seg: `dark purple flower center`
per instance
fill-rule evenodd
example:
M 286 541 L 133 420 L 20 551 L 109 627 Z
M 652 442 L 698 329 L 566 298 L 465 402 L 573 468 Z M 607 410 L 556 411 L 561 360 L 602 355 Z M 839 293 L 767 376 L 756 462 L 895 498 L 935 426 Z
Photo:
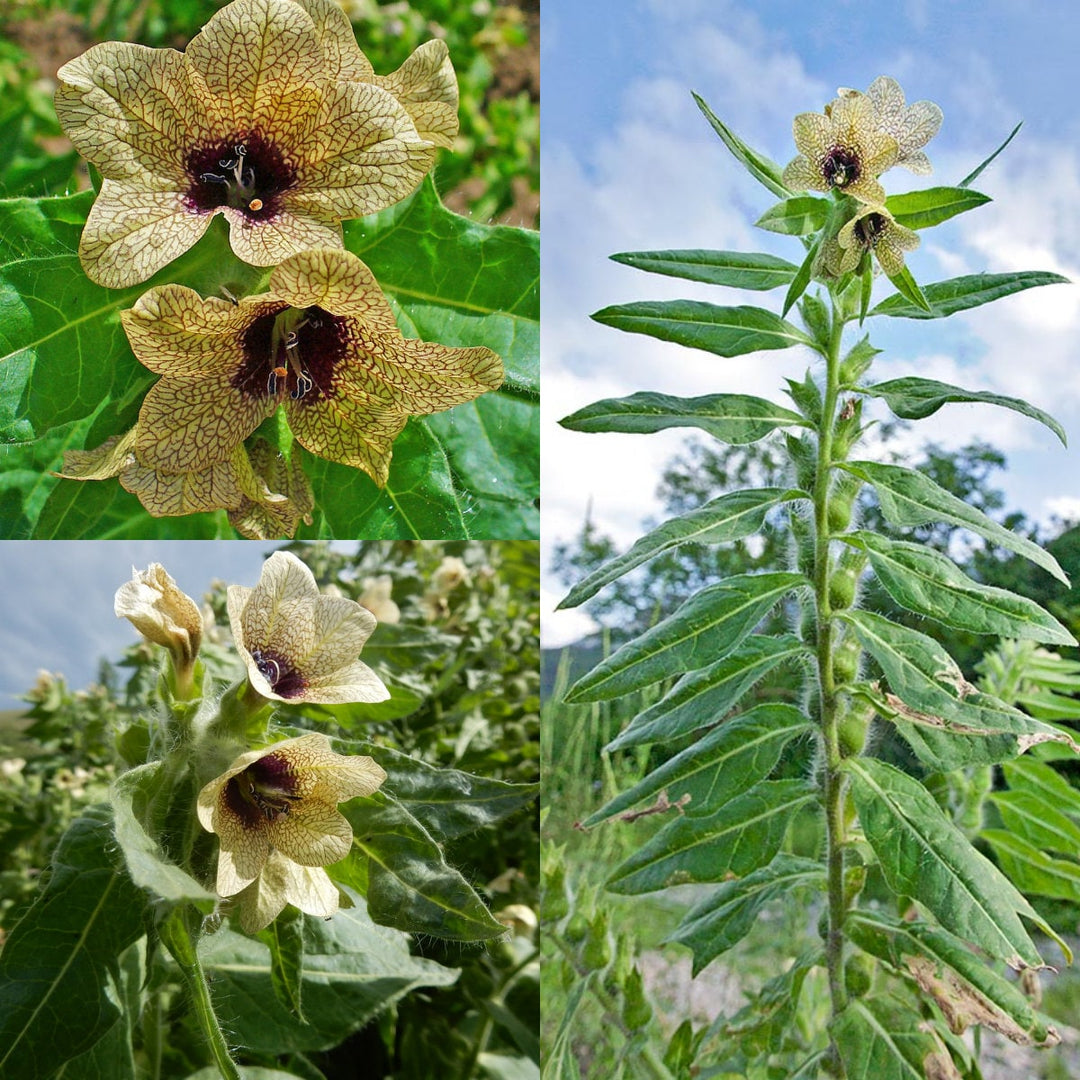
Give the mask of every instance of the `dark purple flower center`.
M 333 394 L 337 373 L 349 352 L 347 320 L 316 307 L 301 310 L 283 307 L 277 311 L 259 316 L 246 329 L 243 336 L 244 361 L 233 376 L 232 385 L 250 397 L 277 399 L 303 407 Z
M 281 210 L 281 196 L 296 183 L 296 170 L 277 147 L 257 131 L 238 135 L 209 144 L 200 144 L 188 152 L 185 164 L 189 179 L 185 200 L 189 209 L 197 213 L 207 213 L 226 206 L 241 210 L 252 222 L 272 219 Z
M 295 697 L 302 693 L 308 684 L 302 674 L 293 667 L 287 659 L 276 653 L 266 650 L 252 649 L 251 655 L 258 669 L 270 685 L 273 692 L 284 698 Z
M 272 752 L 257 760 L 227 782 L 224 791 L 224 801 L 229 810 L 249 827 L 254 827 L 265 821 L 274 822 L 286 817 L 299 800 L 297 778 L 285 756 Z
M 822 174 L 827 183 L 833 187 L 843 188 L 857 181 L 861 174 L 861 166 L 858 154 L 849 148 L 841 146 L 834 146 L 828 151 L 822 162 Z
M 879 213 L 874 212 L 864 216 L 857 221 L 853 230 L 858 241 L 865 248 L 874 248 L 880 239 L 887 231 L 889 223 L 885 216 Z

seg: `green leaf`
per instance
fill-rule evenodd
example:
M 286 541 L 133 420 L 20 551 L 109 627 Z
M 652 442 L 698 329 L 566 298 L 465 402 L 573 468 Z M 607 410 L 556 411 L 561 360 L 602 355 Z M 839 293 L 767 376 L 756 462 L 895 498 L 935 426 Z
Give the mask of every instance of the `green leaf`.
M 787 573 L 767 573 L 734 576 L 704 589 L 685 602 L 671 615 L 620 648 L 581 679 L 568 691 L 565 701 L 607 700 L 653 683 L 675 673 L 696 670 L 734 650 L 785 594 L 808 583 L 802 575 Z
M 1060 622 L 1033 601 L 1008 591 L 980 584 L 967 577 L 949 558 L 923 545 L 891 540 L 874 533 L 862 531 L 851 534 L 849 539 L 868 554 L 873 571 L 890 596 L 902 607 L 952 627 L 980 634 L 989 634 L 1066 645 L 1076 645 L 1076 639 Z
M 145 819 L 149 799 L 158 791 L 164 778 L 162 762 L 153 762 L 130 770 L 116 779 L 111 790 L 116 839 L 123 853 L 129 875 L 134 884 L 150 890 L 157 896 L 172 902 L 185 900 L 204 901 L 204 906 L 216 903 L 216 895 L 206 889 L 165 855 L 160 846 L 145 830 Z
M 921 292 L 930 307 L 926 310 L 910 297 L 903 295 L 890 296 L 875 306 L 868 314 L 905 318 L 926 319 L 946 317 L 960 311 L 967 310 L 1031 288 L 1060 283 L 1068 283 L 1069 279 L 1052 272 L 1027 271 L 1004 274 L 983 274 L 963 276 L 925 286 Z
M 699 815 L 736 796 L 768 777 L 791 739 L 811 729 L 811 723 L 798 709 L 786 704 L 763 704 L 718 726 L 680 753 L 672 757 L 631 788 L 612 799 L 582 823 L 583 827 L 591 827 L 665 791 L 672 803 L 687 805 L 692 814 Z M 687 794 L 690 798 L 688 805 L 679 802 Z
M 482 1080 L 541 1080 L 541 1073 L 538 1065 L 528 1058 L 516 1057 L 485 1051 L 478 1055 L 477 1062 Z M 498 1011 L 490 999 L 486 999 L 484 1003 L 486 1009 L 490 1011 Z
M 539 793 L 539 784 L 517 784 L 470 774 L 459 770 L 433 766 L 381 744 L 367 743 L 344 743 L 340 752 L 372 755 L 387 773 L 385 789 L 393 795 L 394 800 L 439 841 L 451 840 L 494 825 L 532 803 Z
M 500 394 L 512 393 L 534 402 L 539 393 L 539 232 L 519 228 L 483 225 L 449 211 L 439 199 L 430 174 L 414 195 L 379 214 L 343 223 L 345 247 L 369 265 L 384 292 L 394 301 L 417 336 L 455 346 L 485 345 L 502 355 L 508 380 Z
M 717 134 L 736 158 L 754 178 L 780 198 L 786 198 L 792 194 L 783 182 L 780 168 L 766 157 L 753 150 L 728 128 L 712 111 L 702 98 L 697 93 L 692 93 L 695 102 Z
M 693 977 L 697 976 L 710 962 L 741 940 L 752 928 L 762 907 L 773 900 L 789 897 L 795 888 L 808 885 L 823 891 L 825 884 L 825 871 L 820 863 L 781 853 L 768 865 L 740 879 L 724 883 L 685 915 L 677 928 L 666 940 L 686 945 L 693 951 Z
M 1018 916 L 1022 914 L 1046 933 L 1049 929 L 1027 901 L 987 858 L 974 849 L 957 827 L 948 819 L 923 785 L 894 767 L 870 758 L 847 758 L 842 766 L 850 778 L 852 796 L 865 836 L 875 852 L 889 887 L 896 893 L 910 896 L 925 906 L 945 929 L 1019 970 L 1027 966 L 1042 967 L 1042 960 Z
M 1043 851 L 1051 851 L 1066 855 L 1080 854 L 1080 827 L 1052 803 L 1048 803 L 1040 796 L 1028 791 L 1012 790 L 991 792 L 990 800 L 997 808 L 1007 829 L 1017 836 Z
M 811 653 L 800 639 L 792 635 L 750 636 L 737 651 L 703 669 L 683 676 L 665 697 L 638 715 L 605 749 L 610 752 L 630 746 L 678 738 L 716 721 L 727 714 L 755 684 L 777 665 L 798 657 L 811 657 Z
M 269 948 L 271 964 L 270 976 L 274 994 L 278 1002 L 300 1021 L 307 1022 L 302 1009 L 302 977 L 304 965 L 304 915 L 290 904 L 269 926 L 259 932 L 258 937 Z
M 858 947 L 890 964 L 902 975 L 915 978 L 922 989 L 933 997 L 949 1019 L 951 1031 L 959 1031 L 972 1024 L 981 1024 L 1003 1034 L 1016 1044 L 1054 1046 L 1059 1040 L 1056 1031 L 1045 1023 L 1019 988 L 981 960 L 965 943 L 951 934 L 922 922 L 908 922 L 875 912 L 860 910 L 850 913 L 844 926 L 850 938 Z
M 71 196 L 47 198 L 22 198 L 0 199 L 0 266 L 22 260 L 60 255 L 69 255 L 77 249 L 82 229 L 94 199 L 94 192 L 87 190 Z
M 857 461 L 840 466 L 874 486 L 884 515 L 891 524 L 904 528 L 935 522 L 943 522 L 967 528 L 991 542 L 1007 548 L 1036 564 L 1067 585 L 1069 580 L 1054 557 L 1031 541 L 1010 531 L 955 496 L 918 471 L 879 462 Z
M 67 829 L 53 857 L 48 881 L 36 901 L 12 930 L 0 956 L 0 1073 L 8 1080 L 44 1080 L 68 1060 L 90 1049 L 118 1020 L 120 1012 L 111 983 L 119 956 L 145 933 L 148 906 L 145 894 L 114 866 L 110 853 L 114 846 L 111 816 L 105 807 L 90 808 Z
M 830 1024 L 832 1038 L 839 1051 L 846 1075 L 850 1077 L 872 1077 L 876 1080 L 924 1080 L 927 1075 L 958 1076 L 948 1050 L 919 1013 L 891 996 L 878 995 L 850 1000 L 847 1006 Z
M 843 617 L 853 625 L 859 641 L 880 665 L 894 694 L 886 696 L 882 711 L 926 762 L 936 768 L 952 768 L 960 764 L 991 763 L 1015 756 L 1034 745 L 1049 741 L 1071 742 L 1067 733 L 1034 719 L 966 682 L 958 666 L 939 643 L 925 635 L 867 611 L 851 611 Z
M 642 301 L 604 308 L 590 316 L 596 321 L 627 332 L 638 333 L 702 350 L 726 357 L 732 357 L 763 350 L 785 349 L 797 344 L 812 345 L 811 339 L 794 325 L 769 310 L 750 306 L 725 307 L 692 300 Z
M 1080 821 L 1080 792 L 1051 767 L 1043 762 L 1027 758 L 1003 764 L 1004 776 L 1010 788 L 1031 793 L 1041 798 L 1045 804 L 1054 806 Z
M 976 208 L 992 201 L 990 197 L 962 186 L 956 187 L 936 187 L 887 196 L 885 205 L 898 224 L 913 230 L 923 229 L 935 226 L 957 215 Z
M 896 273 L 888 273 L 887 277 L 897 289 L 900 296 L 888 298 L 892 300 L 904 300 L 916 311 L 920 312 L 922 317 L 932 317 L 933 310 L 929 301 L 911 273 L 910 269 L 905 265 Z M 877 314 L 883 305 L 880 304 L 868 314 Z
M 764 213 L 755 223 L 757 227 L 784 235 L 805 236 L 816 232 L 823 228 L 829 216 L 830 206 L 828 200 L 820 197 L 805 195 L 799 195 L 781 201 Z
M 720 882 L 731 876 L 744 877 L 769 863 L 779 850 L 789 825 L 798 810 L 818 801 L 818 790 L 803 780 L 763 781 L 709 814 L 681 813 L 625 860 L 608 880 L 607 889 L 620 894 L 631 895 L 655 891 L 679 884 Z
M 1024 891 L 1032 894 L 1080 904 L 1080 864 L 1070 860 L 1056 859 L 1044 853 L 1021 837 L 1005 830 L 982 829 L 979 836 L 989 843 L 1008 878 Z
M 604 586 L 671 548 L 687 543 L 718 544 L 741 539 L 762 530 L 768 510 L 786 500 L 799 497 L 807 498 L 804 493 L 776 488 L 761 488 L 732 492 L 712 500 L 690 513 L 669 520 L 636 541 L 629 551 L 599 567 L 571 590 L 558 609 L 575 607 L 594 596 Z
M 987 392 L 971 391 L 935 380 L 916 377 L 903 377 L 858 390 L 867 396 L 883 398 L 895 415 L 904 419 L 917 420 L 932 415 L 947 403 L 983 403 L 996 405 L 1013 410 L 1036 420 L 1048 427 L 1066 446 L 1066 437 L 1063 427 L 1047 413 L 1021 399 Z
M 89 1050 L 69 1060 L 55 1076 L 85 1078 L 89 1080 L 141 1080 L 135 1057 L 134 1043 L 141 1042 L 145 984 L 147 980 L 146 965 L 147 941 L 141 937 L 121 954 L 114 972 L 110 973 L 106 988 L 110 998 L 121 1010 L 121 1016 Z
M 573 979 L 567 994 L 565 1007 L 557 1030 L 548 1050 L 545 1061 L 544 1075 L 552 1080 L 581 1080 L 581 1074 L 574 1051 L 573 1033 L 575 1020 L 587 992 L 591 994 L 593 987 L 599 976 L 597 971 L 589 971 L 582 977 Z
M 798 267 L 788 261 L 769 254 L 699 249 L 670 250 L 617 253 L 610 256 L 613 261 L 649 272 L 717 285 L 761 291 L 771 289 L 791 281 Z
M 488 940 L 505 935 L 505 927 L 493 918 L 484 903 L 462 875 L 447 864 L 441 848 L 421 823 L 401 804 L 380 791 L 369 799 L 355 800 L 343 810 L 354 830 L 353 852 L 345 863 L 336 866 L 338 880 L 362 880 L 365 871 L 355 865 L 357 857 L 366 857 L 367 897 L 369 915 L 378 923 L 412 933 L 428 934 L 438 938 L 467 942 Z
M 818 250 L 820 245 L 820 237 L 809 248 L 803 261 L 799 268 L 786 293 L 782 308 L 782 315 L 786 317 L 791 308 L 807 289 L 812 278 L 814 265 L 817 259 Z M 808 338 L 806 343 L 813 344 L 813 339 Z
M 255 1066 L 245 1066 L 240 1069 L 241 1080 L 310 1080 L 310 1074 L 302 1077 L 296 1073 L 283 1071 L 278 1069 Z M 221 1074 L 216 1066 L 209 1066 L 185 1077 L 185 1080 L 220 1080 Z
M 734 1016 L 719 1016 L 708 1029 L 704 1040 L 718 1039 L 721 1046 L 728 1047 L 735 1041 L 745 1055 L 752 1057 L 767 1054 L 780 1054 L 786 1049 L 796 1020 L 803 983 L 812 969 L 825 963 L 824 956 L 820 949 L 810 949 L 795 959 L 788 968 L 764 983 L 760 991 Z
M 958 187 L 965 188 L 975 181 L 978 177 L 1009 144 L 1019 131 L 1022 126 L 1022 121 L 1015 126 L 1007 137 L 999 147 L 974 170 L 958 183 Z
M 606 399 L 591 404 L 561 420 L 560 425 L 570 430 L 593 432 L 650 433 L 673 427 L 690 426 L 700 428 L 723 442 L 739 445 L 757 441 L 779 427 L 805 424 L 803 418 L 796 413 L 759 397 L 737 394 L 719 394 L 690 398 L 682 398 L 654 392 L 639 392 L 624 398 Z
M 339 911 L 329 921 L 305 916 L 302 991 L 308 1023 L 302 1023 L 270 992 L 271 960 L 268 948 L 262 941 L 224 928 L 202 938 L 199 951 L 219 1013 L 227 1019 L 230 1039 L 256 1053 L 278 1055 L 331 1049 L 412 990 L 423 987 L 444 987 L 453 983 L 460 973 L 423 958 L 410 956 L 407 937 L 373 924 L 362 898 L 352 894 L 353 906 Z

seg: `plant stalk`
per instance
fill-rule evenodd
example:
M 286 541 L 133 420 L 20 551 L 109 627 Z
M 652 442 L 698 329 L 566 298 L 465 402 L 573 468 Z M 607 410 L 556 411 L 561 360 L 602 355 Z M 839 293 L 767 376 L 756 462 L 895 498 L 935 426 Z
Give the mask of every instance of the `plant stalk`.
M 839 719 L 833 672 L 834 628 L 830 599 L 831 555 L 829 516 L 829 496 L 833 462 L 833 439 L 839 395 L 840 348 L 844 324 L 837 297 L 831 294 L 831 327 L 826 357 L 826 379 L 818 441 L 818 452 L 813 494 L 815 534 L 814 543 L 814 587 L 816 606 L 816 656 L 824 753 L 823 791 L 827 840 L 828 931 L 826 953 L 831 1003 L 834 1017 L 846 1007 L 847 996 L 844 978 L 844 949 L 843 926 L 846 908 L 844 875 L 845 865 L 844 778 L 840 771 L 841 757 L 838 733 Z
M 161 926 L 162 939 L 178 966 L 191 996 L 192 1008 L 200 1029 L 203 1033 L 222 1080 L 242 1080 L 238 1068 L 231 1056 L 213 1006 L 205 973 L 198 955 L 195 935 L 189 921 L 199 913 L 190 905 L 184 905 L 172 912 Z

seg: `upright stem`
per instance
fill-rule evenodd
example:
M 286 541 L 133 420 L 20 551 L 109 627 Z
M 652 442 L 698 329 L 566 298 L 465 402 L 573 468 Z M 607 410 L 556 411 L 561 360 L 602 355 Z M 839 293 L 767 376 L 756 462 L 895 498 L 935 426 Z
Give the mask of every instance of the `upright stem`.
M 845 913 L 844 848 L 846 839 L 843 800 L 843 781 L 838 733 L 838 713 L 833 670 L 834 630 L 830 598 L 831 557 L 829 515 L 829 494 L 833 461 L 833 440 L 839 394 L 840 348 L 844 322 L 837 300 L 833 296 L 831 329 L 826 359 L 826 380 L 818 442 L 818 453 L 813 494 L 815 531 L 814 548 L 814 586 L 817 616 L 816 631 L 816 655 L 824 752 L 824 800 L 827 839 L 828 925 L 826 952 L 831 1000 L 834 1016 L 848 1003 L 843 973 L 844 955 L 843 922 Z
M 191 1006 L 222 1080 L 241 1080 L 239 1071 L 231 1056 L 213 1006 L 206 977 L 197 950 L 197 934 L 192 925 L 199 913 L 190 905 L 183 905 L 171 912 L 161 925 L 161 938 L 178 965 L 191 996 Z

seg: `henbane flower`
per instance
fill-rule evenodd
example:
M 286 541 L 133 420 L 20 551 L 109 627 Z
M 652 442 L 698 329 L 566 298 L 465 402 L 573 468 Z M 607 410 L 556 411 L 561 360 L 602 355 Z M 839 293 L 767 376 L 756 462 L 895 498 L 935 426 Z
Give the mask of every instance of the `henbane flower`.
M 921 149 L 939 131 L 943 118 L 942 109 L 935 103 L 925 99 L 906 106 L 904 93 L 898 82 L 887 76 L 880 76 L 871 83 L 865 95 L 875 106 L 878 129 L 894 138 L 898 146 L 898 154 L 895 164 L 906 168 L 918 175 L 928 175 L 933 171 L 927 155 Z M 842 87 L 839 92 L 842 99 L 859 96 L 857 91 Z
M 300 521 L 312 508 L 310 493 L 297 479 L 295 467 L 283 475 L 284 470 L 272 467 L 263 443 L 257 442 L 250 453 L 239 443 L 225 459 L 204 469 L 172 472 L 151 468 L 141 463 L 136 456 L 137 429 L 133 428 L 121 435 L 111 437 L 94 449 L 65 451 L 62 478 L 86 481 L 118 478 L 122 487 L 138 497 L 144 508 L 154 517 L 174 516 L 227 509 L 234 527 L 250 538 L 266 538 L 261 531 L 256 536 L 244 531 L 245 521 L 275 523 L 281 528 L 273 534 L 291 536 Z M 268 488 L 268 478 L 275 481 L 286 480 L 284 493 Z
M 218 894 L 227 898 L 251 887 L 251 894 L 241 899 L 241 924 L 251 933 L 270 923 L 288 902 L 311 914 L 327 916 L 338 908 L 338 893 L 322 867 L 343 859 L 352 847 L 352 829 L 336 804 L 355 797 L 371 795 L 385 781 L 386 773 L 368 756 L 343 756 L 331 751 L 329 738 L 316 732 L 241 754 L 223 774 L 206 785 L 198 796 L 198 817 L 204 828 L 217 834 L 220 842 L 216 883 Z
M 169 649 L 179 678 L 186 680 L 189 676 L 201 643 L 203 624 L 201 612 L 193 600 L 177 587 L 176 583 L 160 563 L 151 563 L 145 571 L 133 570 L 133 578 L 117 590 L 114 601 L 115 615 L 128 619 L 145 638 Z
M 828 271 L 836 276 L 855 270 L 866 252 L 871 252 L 887 275 L 896 275 L 904 269 L 904 252 L 915 250 L 920 242 L 919 236 L 913 231 L 899 224 L 888 211 L 881 207 L 866 207 L 840 229 L 836 237 L 826 240 L 822 250 L 822 257 Z
M 258 584 L 253 588 L 230 586 L 227 591 L 227 608 L 234 639 L 247 668 L 251 688 L 264 697 L 280 701 L 325 703 L 374 702 L 386 700 L 390 694 L 375 672 L 356 658 L 376 625 L 375 616 L 350 599 L 322 595 L 309 568 L 293 554 L 279 551 L 270 556 L 264 565 Z
M 148 391 L 141 408 L 134 451 L 141 465 L 171 473 L 200 471 L 224 460 L 279 405 L 283 406 L 294 437 L 312 453 L 366 471 L 380 487 L 388 478 L 392 444 L 410 415 L 428 414 L 463 403 L 501 385 L 504 370 L 498 356 L 484 347 L 454 348 L 402 337 L 389 305 L 369 269 L 352 253 L 325 249 L 293 255 L 272 271 L 268 292 L 232 302 L 200 296 L 189 288 L 173 284 L 151 289 L 121 318 L 136 358 L 163 378 Z
M 794 118 L 793 135 L 799 155 L 784 168 L 783 183 L 791 189 L 810 189 L 828 192 L 838 190 L 869 204 L 883 205 L 886 194 L 876 178 L 896 163 L 899 151 L 896 138 L 878 128 L 878 116 L 873 102 L 863 94 L 838 99 L 829 106 L 825 114 L 803 113 Z
M 55 104 L 62 127 L 77 149 L 100 169 L 104 179 L 79 243 L 86 274 L 101 284 L 120 288 L 141 282 L 196 243 L 219 212 L 229 222 L 232 251 L 249 263 L 266 267 L 309 247 L 341 247 L 340 220 L 383 210 L 414 190 L 434 163 L 435 142 L 421 135 L 409 111 L 444 145 L 455 126 L 446 113 L 457 102 L 444 47 L 432 47 L 392 76 L 377 78 L 357 47 L 343 14 L 326 0 L 234 0 L 211 18 L 183 53 L 122 42 L 98 44 L 60 69 Z

